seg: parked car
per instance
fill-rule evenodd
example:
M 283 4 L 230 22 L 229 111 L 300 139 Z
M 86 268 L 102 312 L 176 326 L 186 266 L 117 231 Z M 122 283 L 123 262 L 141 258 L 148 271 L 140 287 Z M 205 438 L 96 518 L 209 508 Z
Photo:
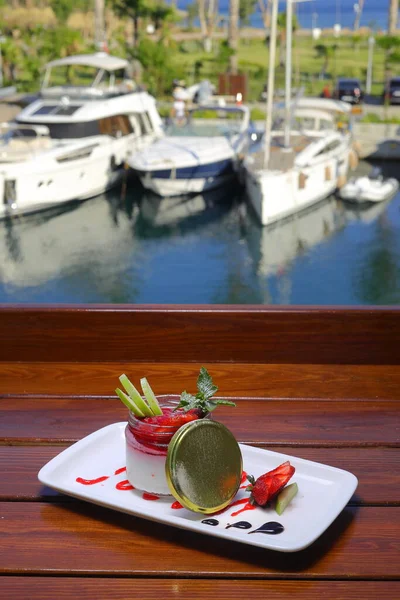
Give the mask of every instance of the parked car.
M 385 87 L 384 98 L 386 100 L 391 104 L 400 104 L 400 77 L 394 77 L 390 79 Z
M 334 97 L 340 100 L 354 104 L 358 104 L 363 100 L 364 96 L 360 81 L 357 79 L 341 78 L 337 80 L 336 87 L 334 91 Z

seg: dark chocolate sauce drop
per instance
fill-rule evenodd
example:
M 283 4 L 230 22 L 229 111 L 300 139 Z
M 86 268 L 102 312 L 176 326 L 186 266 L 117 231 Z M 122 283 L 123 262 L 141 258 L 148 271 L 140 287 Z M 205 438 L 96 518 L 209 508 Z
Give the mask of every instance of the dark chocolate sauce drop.
M 246 521 L 239 521 L 239 522 L 231 524 L 226 525 L 226 529 L 232 527 L 240 529 L 249 529 L 252 527 L 251 523 L 250 523 Z
M 217 519 L 213 519 L 212 518 L 208 519 L 205 519 L 201 521 L 203 523 L 212 526 L 216 526 L 220 523 L 219 522 Z
M 262 533 L 266 534 L 275 535 L 282 533 L 284 529 L 283 525 L 279 523 L 274 521 L 270 521 L 270 522 L 265 523 L 260 527 L 250 532 L 249 533 L 249 534 L 256 533 Z

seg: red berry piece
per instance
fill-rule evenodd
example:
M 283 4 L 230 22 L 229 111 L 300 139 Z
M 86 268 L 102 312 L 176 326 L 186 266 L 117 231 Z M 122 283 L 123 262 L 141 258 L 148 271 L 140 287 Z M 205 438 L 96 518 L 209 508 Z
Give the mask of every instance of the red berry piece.
M 246 488 L 249 491 L 251 491 L 250 502 L 257 504 L 260 506 L 264 506 L 281 491 L 291 478 L 295 472 L 295 468 L 288 461 L 277 467 L 277 468 L 262 475 L 255 480 L 253 476 L 248 476 L 251 485 Z

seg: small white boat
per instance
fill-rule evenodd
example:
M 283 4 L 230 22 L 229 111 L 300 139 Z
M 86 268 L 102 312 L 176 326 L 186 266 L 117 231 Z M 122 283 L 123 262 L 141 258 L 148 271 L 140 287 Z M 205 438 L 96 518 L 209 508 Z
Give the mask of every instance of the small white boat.
M 373 203 L 382 202 L 394 196 L 399 187 L 399 182 L 393 178 L 384 178 L 379 168 L 375 168 L 368 176 L 364 176 L 357 178 L 353 178 L 339 190 L 339 197 L 344 200 L 360 203 L 367 202 Z
M 128 164 L 139 177 L 144 187 L 163 197 L 176 196 L 207 191 L 226 183 L 237 174 L 241 154 L 247 149 L 249 142 L 249 111 L 247 107 L 239 106 L 202 106 L 189 111 L 188 121 L 184 125 L 173 124 L 166 130 L 166 136 L 144 150 L 133 155 L 128 160 Z

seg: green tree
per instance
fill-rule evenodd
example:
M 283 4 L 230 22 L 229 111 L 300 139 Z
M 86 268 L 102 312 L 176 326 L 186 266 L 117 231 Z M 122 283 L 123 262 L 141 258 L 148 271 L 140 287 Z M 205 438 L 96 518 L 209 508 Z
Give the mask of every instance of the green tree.
M 241 24 L 249 24 L 250 18 L 253 13 L 254 13 L 258 0 L 239 0 L 239 15 Z
M 74 0 L 57 0 L 56 2 L 52 2 L 51 5 L 53 11 L 56 16 L 59 23 L 61 24 L 65 24 L 68 18 L 75 9 L 76 11 L 76 6 Z
M 278 30 L 279 52 L 279 65 L 283 66 L 285 62 L 286 35 L 286 24 L 287 18 L 286 12 L 282 12 L 278 14 L 277 26 Z M 296 15 L 293 14 L 292 23 L 292 31 L 295 32 L 298 28 L 298 21 Z
M 162 3 L 158 3 L 153 6 L 149 4 L 148 11 L 148 15 L 153 22 L 156 31 L 161 29 L 164 24 L 171 23 L 177 20 L 177 14 L 175 8 Z
M 199 7 L 197 2 L 196 1 L 189 4 L 186 6 L 187 16 L 187 26 L 190 30 L 193 26 L 194 21 L 199 15 Z
M 172 53 L 170 49 L 161 43 L 153 41 L 147 38 L 142 38 L 134 52 L 134 57 L 140 62 L 143 67 L 143 80 L 148 86 L 150 92 L 156 96 L 161 96 L 171 89 L 173 79 L 177 77 L 183 78 L 183 73 L 178 72 L 172 60 Z
M 149 15 L 149 3 L 145 0 L 112 0 L 112 6 L 114 11 L 118 16 L 123 17 L 127 16 L 132 19 L 133 25 L 133 47 L 136 48 L 139 42 L 139 19 Z
M 331 58 L 334 57 L 337 49 L 337 44 L 329 45 L 323 44 L 319 44 L 314 47 L 316 52 L 317 58 L 322 58 L 323 62 L 321 70 L 321 76 L 324 76 L 327 72 L 327 71 Z
M 376 38 L 376 45 L 384 51 L 384 77 L 386 86 L 391 76 L 391 65 L 400 62 L 400 39 L 398 36 L 390 35 L 384 35 Z
M 237 53 L 239 41 L 239 20 L 240 4 L 240 0 L 230 0 L 229 5 L 229 16 L 228 39 L 228 45 L 231 51 L 229 62 L 229 69 L 232 74 L 236 74 L 238 69 L 238 62 Z

